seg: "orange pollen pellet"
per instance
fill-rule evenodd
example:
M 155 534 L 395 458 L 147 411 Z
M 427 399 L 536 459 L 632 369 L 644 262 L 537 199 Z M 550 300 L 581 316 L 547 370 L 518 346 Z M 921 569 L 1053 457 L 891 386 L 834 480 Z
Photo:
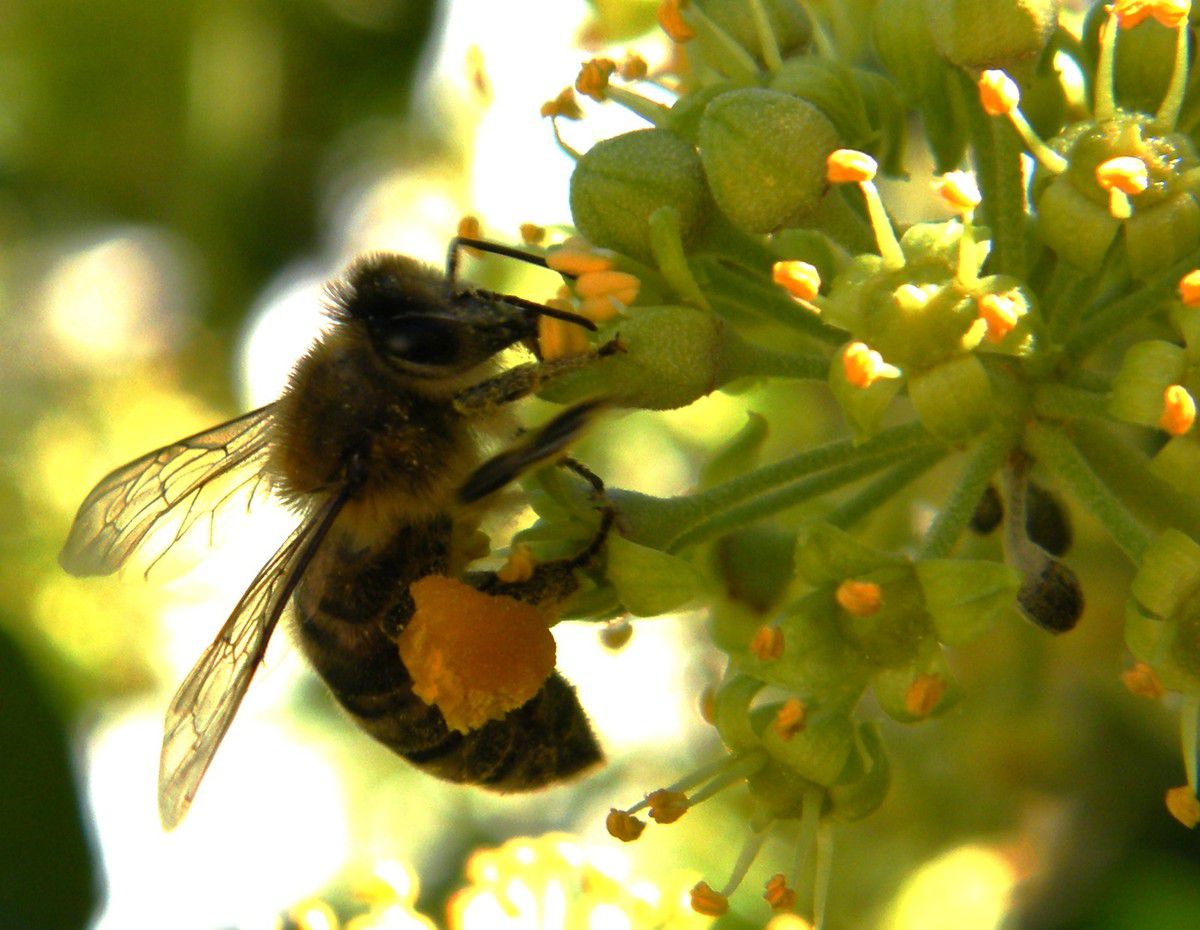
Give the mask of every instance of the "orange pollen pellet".
M 790 889 L 787 885 L 785 877 L 782 873 L 778 873 L 767 882 L 763 896 L 774 912 L 791 911 L 795 904 L 796 895 L 794 890 Z
M 665 789 L 659 789 L 646 796 L 651 818 L 660 824 L 669 824 L 675 822 L 686 813 L 689 808 L 688 798 L 682 792 Z
M 829 155 L 826 162 L 826 178 L 831 183 L 860 183 L 873 180 L 878 170 L 878 163 L 866 153 L 850 149 L 837 149 Z
M 978 82 L 981 103 L 986 112 L 993 116 L 1007 115 L 1016 108 L 1020 100 L 1020 92 L 1017 83 L 1003 71 L 994 69 L 983 71 Z
M 778 659 L 782 656 L 784 647 L 784 639 L 782 631 L 776 626 L 763 626 L 756 632 L 749 645 L 750 651 L 761 661 L 769 661 Z
M 549 252 L 546 257 L 547 265 L 551 270 L 567 274 L 579 276 L 587 273 L 611 270 L 613 266 L 612 260 L 604 254 L 578 246 L 564 245 Z
M 1017 301 L 1007 295 L 999 294 L 986 294 L 977 299 L 978 317 L 985 322 L 987 327 L 987 338 L 990 342 L 999 343 L 1015 328 L 1020 318 Z
M 1149 185 L 1148 169 L 1144 161 L 1135 156 L 1118 156 L 1100 163 L 1094 171 L 1098 184 L 1105 190 L 1116 189 L 1127 195 L 1136 195 L 1145 191 Z
M 982 198 L 976 181 L 972 173 L 964 171 L 951 171 L 935 179 L 932 183 L 932 189 L 952 211 L 961 214 L 968 213 L 978 206 Z
M 1200 307 L 1200 269 L 1194 269 L 1183 276 L 1178 285 L 1178 294 L 1183 304 L 1188 307 Z
M 1122 683 L 1132 695 L 1159 701 L 1165 694 L 1165 689 L 1154 670 L 1144 662 L 1136 662 L 1132 667 L 1123 671 L 1120 676 Z
M 646 77 L 648 70 L 647 62 L 637 54 L 629 53 L 621 64 L 618 72 L 621 78 L 626 81 L 635 81 Z
M 1165 796 L 1165 805 L 1172 816 L 1189 829 L 1194 828 L 1200 820 L 1200 804 L 1191 788 L 1186 785 L 1168 789 Z
M 818 269 L 810 263 L 796 260 L 776 262 L 771 269 L 774 283 L 784 288 L 791 296 L 804 301 L 812 301 L 817 297 L 822 283 Z
M 606 93 L 611 75 L 616 72 L 617 66 L 615 62 L 607 58 L 593 58 L 583 64 L 575 82 L 575 88 L 578 92 L 599 102 L 603 102 L 606 98 Z
M 1182 436 L 1189 432 L 1195 422 L 1196 414 L 1196 403 L 1191 394 L 1181 384 L 1169 385 L 1164 391 L 1162 412 L 1159 421 L 1159 427 L 1173 436 Z
M 780 707 L 773 722 L 774 729 L 781 738 L 786 741 L 790 740 L 806 727 L 807 710 L 806 705 L 798 699 L 793 697 L 784 702 Z
M 924 673 L 917 676 L 908 687 L 904 699 L 906 710 L 914 717 L 923 718 L 929 715 L 938 705 L 945 693 L 947 686 L 946 680 L 937 675 Z
M 848 345 L 841 356 L 846 377 L 850 384 L 859 388 L 867 388 L 882 378 L 898 378 L 901 373 L 896 367 L 884 362 L 880 353 L 869 348 L 865 343 L 855 342 Z
M 519 229 L 523 244 L 532 246 L 538 245 L 545 239 L 546 233 L 545 227 L 531 223 L 521 223 Z
M 678 0 L 662 0 L 656 11 L 656 19 L 663 31 L 675 42 L 684 43 L 695 37 L 696 33 L 683 17 L 681 11 L 687 4 Z
M 882 605 L 882 593 L 879 585 L 872 582 L 862 582 L 851 579 L 846 579 L 838 586 L 835 595 L 838 604 L 849 614 L 860 617 L 866 617 L 877 613 Z
M 540 111 L 541 117 L 559 117 L 572 120 L 579 120 L 583 118 L 583 112 L 576 100 L 573 87 L 566 87 L 553 99 L 542 104 Z
M 1120 28 L 1129 29 L 1152 17 L 1163 26 L 1169 28 L 1178 28 L 1187 18 L 1190 7 L 1190 0 L 1116 0 L 1106 8 L 1116 16 Z
M 645 828 L 646 824 L 630 814 L 613 808 L 606 817 L 606 829 L 609 834 L 622 842 L 632 842 L 639 838 Z
M 690 890 L 690 901 L 692 909 L 702 915 L 713 917 L 719 917 L 728 911 L 729 903 L 727 898 L 714 890 L 705 882 L 701 881 Z

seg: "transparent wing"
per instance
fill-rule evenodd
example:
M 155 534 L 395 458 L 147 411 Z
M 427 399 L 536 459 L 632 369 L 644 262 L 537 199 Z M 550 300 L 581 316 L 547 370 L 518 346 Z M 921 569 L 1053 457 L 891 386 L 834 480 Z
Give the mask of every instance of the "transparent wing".
M 153 549 L 159 550 L 151 563 L 161 557 L 200 517 L 212 517 L 217 508 L 248 486 L 251 498 L 265 480 L 261 469 L 267 456 L 272 409 L 269 405 L 149 453 L 102 478 L 81 505 L 58 560 L 65 570 L 76 576 L 111 574 L 119 568 L 157 526 L 165 531 L 155 534 Z M 164 520 L 170 514 L 175 520 Z
M 171 830 L 182 820 L 208 767 L 237 710 L 266 649 L 267 643 L 295 588 L 345 500 L 345 493 L 332 499 L 297 528 L 253 580 L 217 636 L 182 683 L 168 708 L 159 772 L 159 812 L 164 827 Z

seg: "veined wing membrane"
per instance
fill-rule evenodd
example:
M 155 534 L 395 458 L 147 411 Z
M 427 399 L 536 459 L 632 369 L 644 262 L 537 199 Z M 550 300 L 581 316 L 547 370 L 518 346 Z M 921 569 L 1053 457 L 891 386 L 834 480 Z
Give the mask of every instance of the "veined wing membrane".
M 180 518 L 174 533 L 167 533 L 165 540 L 155 539 L 163 555 L 201 516 L 210 515 L 246 484 L 251 484 L 251 496 L 262 481 L 261 469 L 266 460 L 273 406 L 269 405 L 159 449 L 117 469 L 100 481 L 81 505 L 58 560 L 65 570 L 76 576 L 111 574 L 117 570 L 169 514 Z M 240 480 L 231 479 L 232 486 L 218 480 L 245 470 Z
M 171 829 L 182 820 L 213 757 L 230 724 L 265 653 L 267 643 L 292 594 L 346 499 L 346 492 L 331 499 L 297 528 L 257 575 L 214 640 L 176 692 L 167 713 L 159 774 L 159 811 L 164 828 Z

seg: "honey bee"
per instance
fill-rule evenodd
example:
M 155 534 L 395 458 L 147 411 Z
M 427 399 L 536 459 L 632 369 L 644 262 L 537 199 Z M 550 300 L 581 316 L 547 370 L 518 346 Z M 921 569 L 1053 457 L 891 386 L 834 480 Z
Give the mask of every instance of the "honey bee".
M 545 265 L 537 256 L 461 236 L 451 242 L 444 274 L 401 255 L 377 254 L 360 259 L 327 288 L 332 326 L 297 363 L 278 401 L 145 455 L 104 477 L 82 503 L 59 559 L 64 569 L 77 576 L 112 574 L 140 547 L 167 550 L 202 513 L 205 488 L 232 475 L 268 487 L 301 516 L 297 527 L 257 575 L 176 693 L 167 712 L 159 773 L 159 812 L 167 830 L 180 823 L 262 660 L 269 639 L 289 603 L 294 603 L 297 635 L 303 651 L 336 698 L 363 730 L 418 767 L 443 779 L 501 790 L 528 790 L 566 779 L 599 761 L 602 754 L 572 687 L 553 672 L 531 701 L 465 734 L 449 728 L 438 708 L 418 698 L 395 642 L 414 612 L 409 584 L 430 575 L 460 576 L 479 590 L 539 604 L 563 600 L 578 586 L 573 572 L 595 557 L 612 520 L 606 512 L 595 540 L 575 557 L 542 562 L 527 581 L 505 582 L 491 572 L 464 574 L 488 497 L 527 470 L 560 457 L 600 404 L 591 400 L 572 406 L 507 449 L 485 461 L 483 439 L 504 426 L 504 406 L 537 390 L 547 380 L 619 348 L 615 340 L 580 357 L 529 362 L 501 370 L 494 356 L 519 342 L 535 347 L 539 317 L 550 316 L 595 329 L 586 319 L 523 299 L 456 283 L 458 256 L 465 246 Z M 161 541 L 168 515 L 180 527 Z

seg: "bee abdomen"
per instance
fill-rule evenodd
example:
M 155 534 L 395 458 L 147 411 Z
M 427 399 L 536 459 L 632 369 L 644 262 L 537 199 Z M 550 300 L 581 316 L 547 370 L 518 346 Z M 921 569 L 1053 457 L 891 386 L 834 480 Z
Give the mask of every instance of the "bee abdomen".
M 464 734 L 448 730 L 442 721 L 444 738 L 421 751 L 400 751 L 410 762 L 433 775 L 449 781 L 479 785 L 501 791 L 533 790 L 566 779 L 601 761 L 602 753 L 574 690 L 562 677 L 555 672 L 529 702 L 500 719 Z

